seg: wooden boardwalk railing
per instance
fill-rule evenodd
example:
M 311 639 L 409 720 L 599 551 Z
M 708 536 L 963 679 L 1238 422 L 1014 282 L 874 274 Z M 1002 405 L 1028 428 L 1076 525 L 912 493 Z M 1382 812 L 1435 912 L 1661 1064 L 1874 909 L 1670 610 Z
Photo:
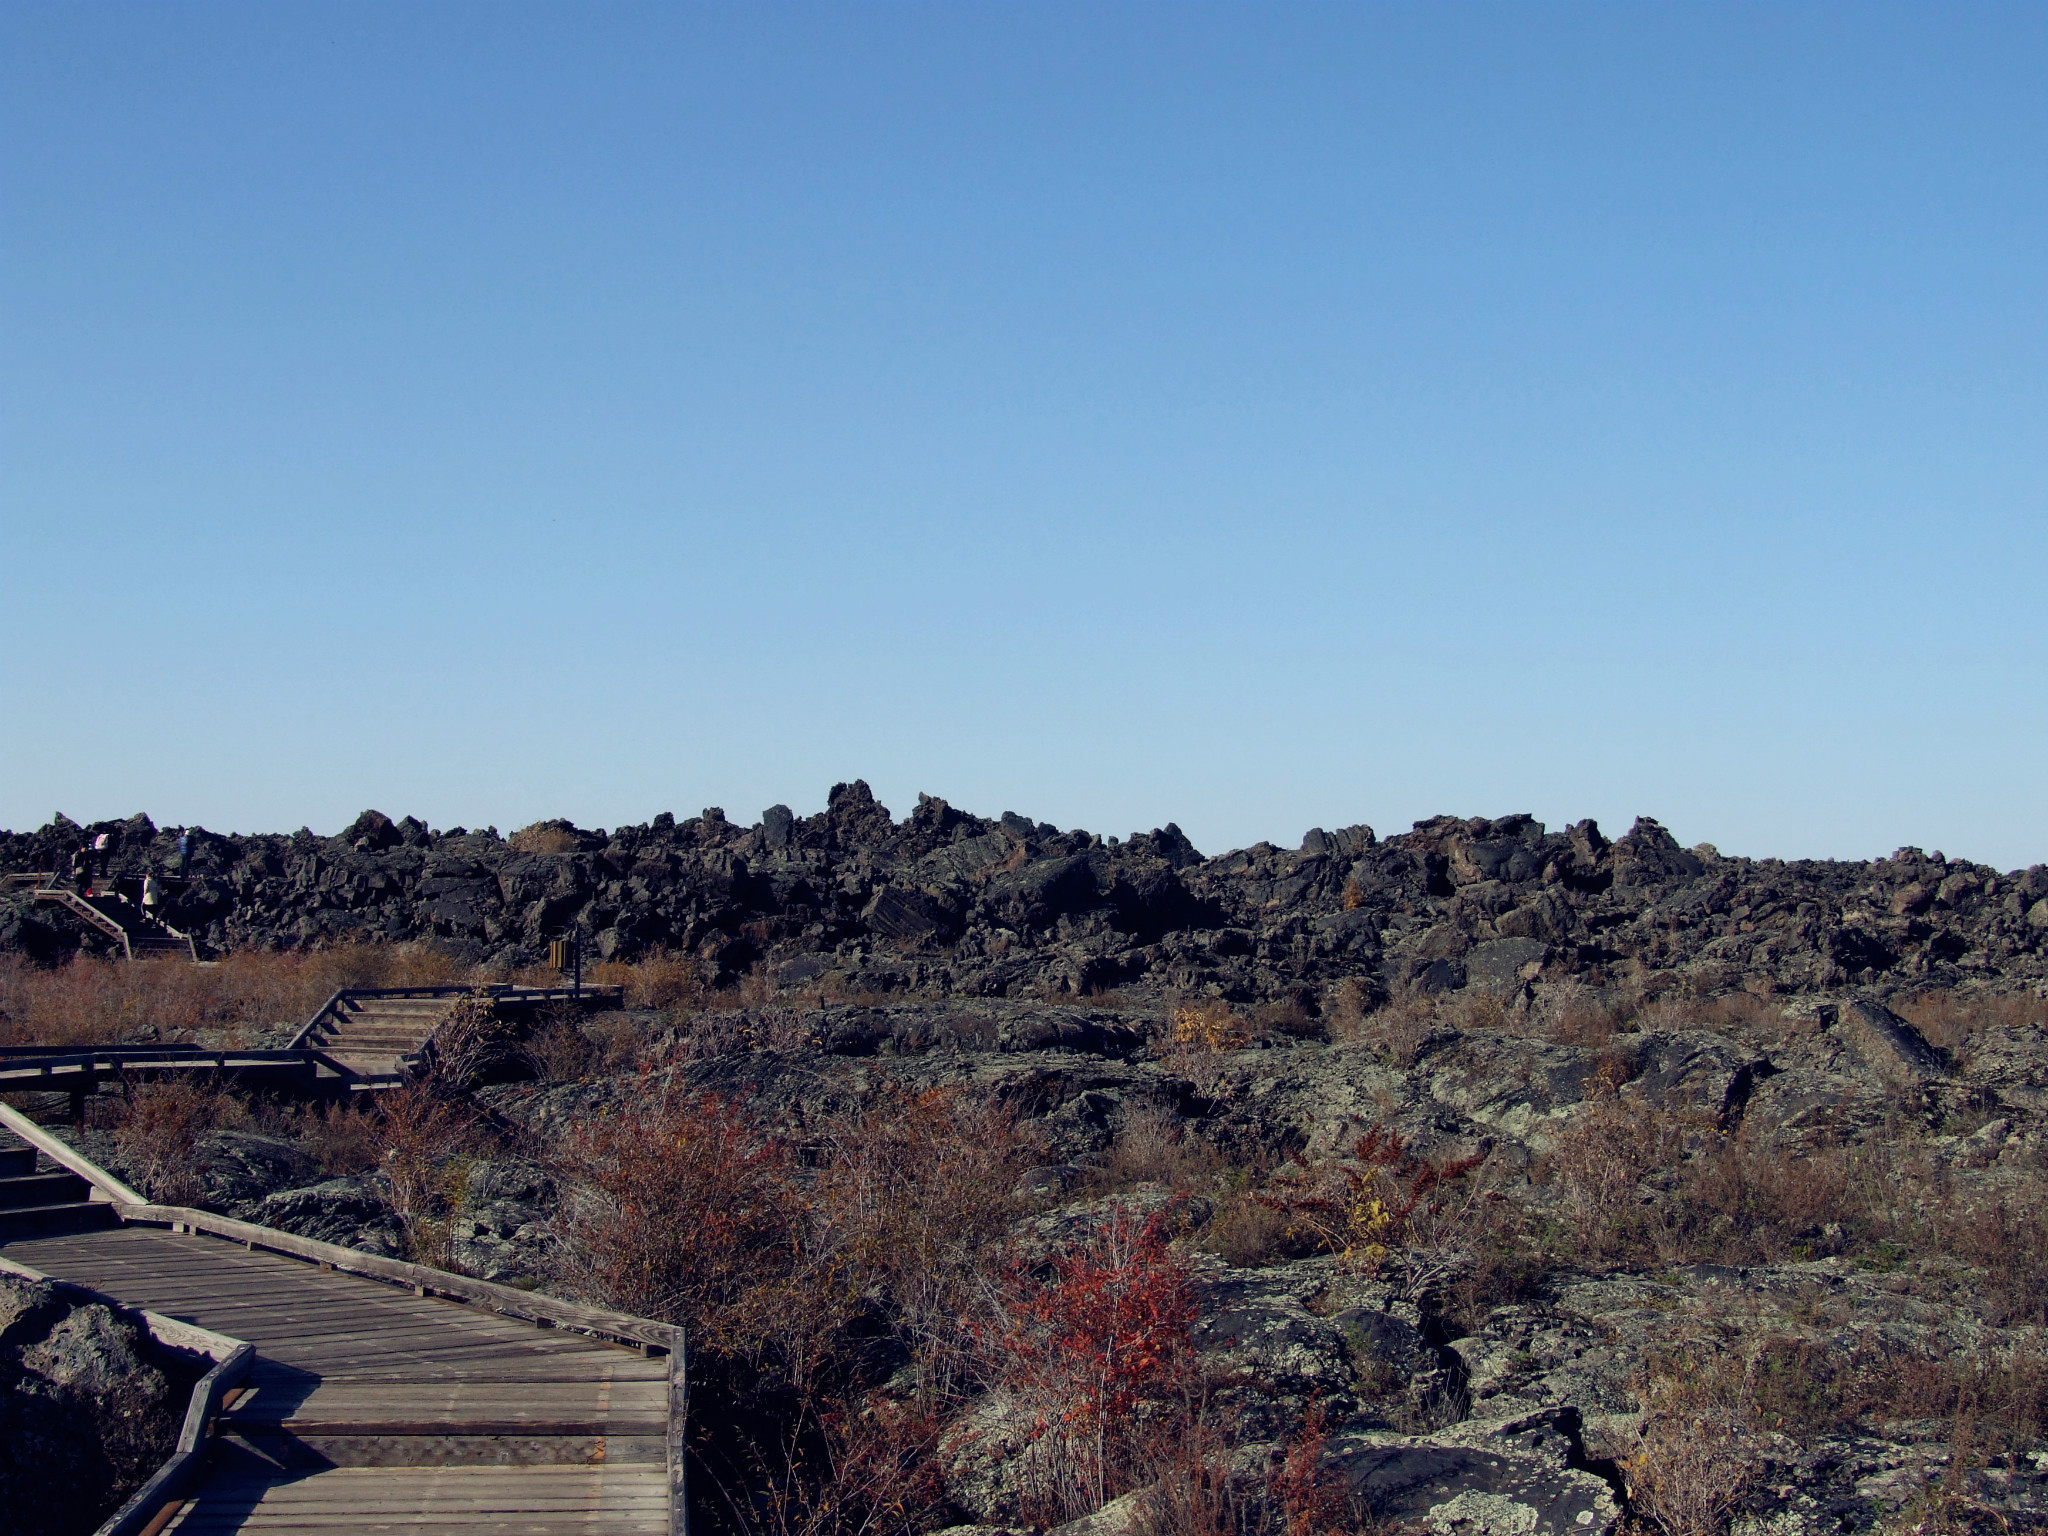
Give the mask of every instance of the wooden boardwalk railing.
M 60 886 L 39 886 L 31 891 L 31 900 L 59 905 L 104 935 L 121 944 L 124 959 L 134 960 L 139 949 L 146 954 L 178 954 L 195 962 L 198 958 L 196 944 L 192 937 L 158 918 L 150 917 L 139 911 L 135 915 L 135 926 L 110 914 L 84 896 Z
M 220 1439 L 195 1486 L 180 1497 L 165 1478 L 167 1504 L 150 1532 L 298 1532 L 388 1529 L 468 1535 L 566 1531 L 676 1536 L 688 1530 L 683 1437 L 688 1388 L 681 1330 L 662 1324 L 351 1250 L 186 1208 L 157 1206 L 19 1113 L 0 1105 L 0 1122 L 55 1164 L 88 1179 L 120 1225 L 8 1242 L 6 1258 L 164 1316 L 249 1342 L 254 1351 L 245 1386 L 216 1417 Z
M 105 1081 L 131 1078 L 186 1079 L 201 1073 L 243 1084 L 336 1094 L 398 1088 L 429 1068 L 435 1049 L 435 1036 L 458 998 L 482 992 L 515 1018 L 554 1003 L 571 1002 L 581 1007 L 623 1007 L 622 987 L 533 988 L 491 983 L 483 987 L 346 988 L 335 991 L 281 1049 L 206 1050 L 190 1045 L 0 1046 L 0 1091 L 60 1090 L 72 1093 L 74 1118 L 83 1111 L 82 1097 Z

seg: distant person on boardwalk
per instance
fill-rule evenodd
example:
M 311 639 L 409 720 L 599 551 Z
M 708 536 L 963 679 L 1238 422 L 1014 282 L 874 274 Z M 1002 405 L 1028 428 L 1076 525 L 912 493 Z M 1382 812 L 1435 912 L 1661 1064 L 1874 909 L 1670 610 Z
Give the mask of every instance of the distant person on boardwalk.
M 177 844 L 179 859 L 177 877 L 181 882 L 188 878 L 191 857 L 192 841 L 190 829 L 181 829 Z
M 93 871 L 93 855 L 90 843 L 81 842 L 71 855 L 71 873 L 74 886 L 81 896 L 90 895 Z
M 150 920 L 157 920 L 161 906 L 162 888 L 155 871 L 151 870 L 145 873 L 142 883 L 141 900 L 143 915 Z
M 119 895 L 113 872 L 114 834 L 103 830 L 93 840 L 88 858 L 88 888 L 85 894 L 90 895 L 93 882 L 100 876 L 107 876 L 110 894 Z

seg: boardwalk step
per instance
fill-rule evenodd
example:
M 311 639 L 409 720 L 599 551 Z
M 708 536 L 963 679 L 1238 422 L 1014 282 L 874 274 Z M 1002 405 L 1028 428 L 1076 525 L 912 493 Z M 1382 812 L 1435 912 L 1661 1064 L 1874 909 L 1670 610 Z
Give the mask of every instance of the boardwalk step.
M 14 1209 L 82 1202 L 87 1198 L 90 1187 L 85 1179 L 70 1172 L 30 1173 L 0 1177 L 0 1208 Z
M 4 1142 L 0 1142 L 0 1177 L 17 1177 L 32 1174 L 35 1170 L 36 1155 L 35 1150 L 9 1137 Z
M 114 1210 L 109 1204 L 78 1201 L 0 1210 L 0 1242 L 84 1231 L 116 1225 Z
M 666 1444 L 662 1425 L 636 1426 L 638 1433 L 598 1432 L 582 1429 L 560 1432 L 553 1426 L 540 1426 L 537 1431 L 457 1432 L 422 1426 L 411 1429 L 353 1433 L 318 1429 L 288 1430 L 226 1423 L 222 1428 L 244 1455 L 284 1470 L 316 1470 L 328 1467 L 549 1466 L 665 1462 Z

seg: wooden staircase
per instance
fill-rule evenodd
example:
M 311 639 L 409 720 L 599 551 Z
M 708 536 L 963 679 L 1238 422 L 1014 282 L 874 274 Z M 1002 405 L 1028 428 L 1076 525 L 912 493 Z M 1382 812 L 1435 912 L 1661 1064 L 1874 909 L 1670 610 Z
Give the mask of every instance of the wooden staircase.
M 106 937 L 120 944 L 125 957 L 131 960 L 152 956 L 171 956 L 197 961 L 196 947 L 192 938 L 158 919 L 151 918 L 122 898 L 99 895 L 89 896 L 57 886 L 41 886 L 30 892 L 35 901 L 58 905 Z
M 314 1050 L 367 1083 L 403 1078 L 462 994 L 449 988 L 407 995 L 353 989 L 336 994 L 292 1040 L 292 1047 Z
M 0 1129 L 0 1242 L 82 1231 L 116 1224 L 112 1205 L 89 1200 L 90 1185 L 84 1177 L 52 1164 L 40 1168 L 37 1151 L 10 1133 Z

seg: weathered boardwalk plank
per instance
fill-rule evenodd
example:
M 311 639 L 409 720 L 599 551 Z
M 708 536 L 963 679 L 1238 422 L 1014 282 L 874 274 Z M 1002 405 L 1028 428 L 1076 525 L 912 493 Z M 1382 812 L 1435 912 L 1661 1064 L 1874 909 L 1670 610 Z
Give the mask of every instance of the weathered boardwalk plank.
M 190 1536 L 229 1532 L 442 1531 L 461 1536 L 565 1531 L 666 1536 L 669 1524 L 667 1364 L 620 1345 L 556 1331 L 230 1242 L 133 1225 L 7 1243 L 9 1257 L 139 1306 L 249 1341 L 258 1353 L 246 1387 L 222 1417 L 223 1448 L 207 1478 L 164 1530 Z

